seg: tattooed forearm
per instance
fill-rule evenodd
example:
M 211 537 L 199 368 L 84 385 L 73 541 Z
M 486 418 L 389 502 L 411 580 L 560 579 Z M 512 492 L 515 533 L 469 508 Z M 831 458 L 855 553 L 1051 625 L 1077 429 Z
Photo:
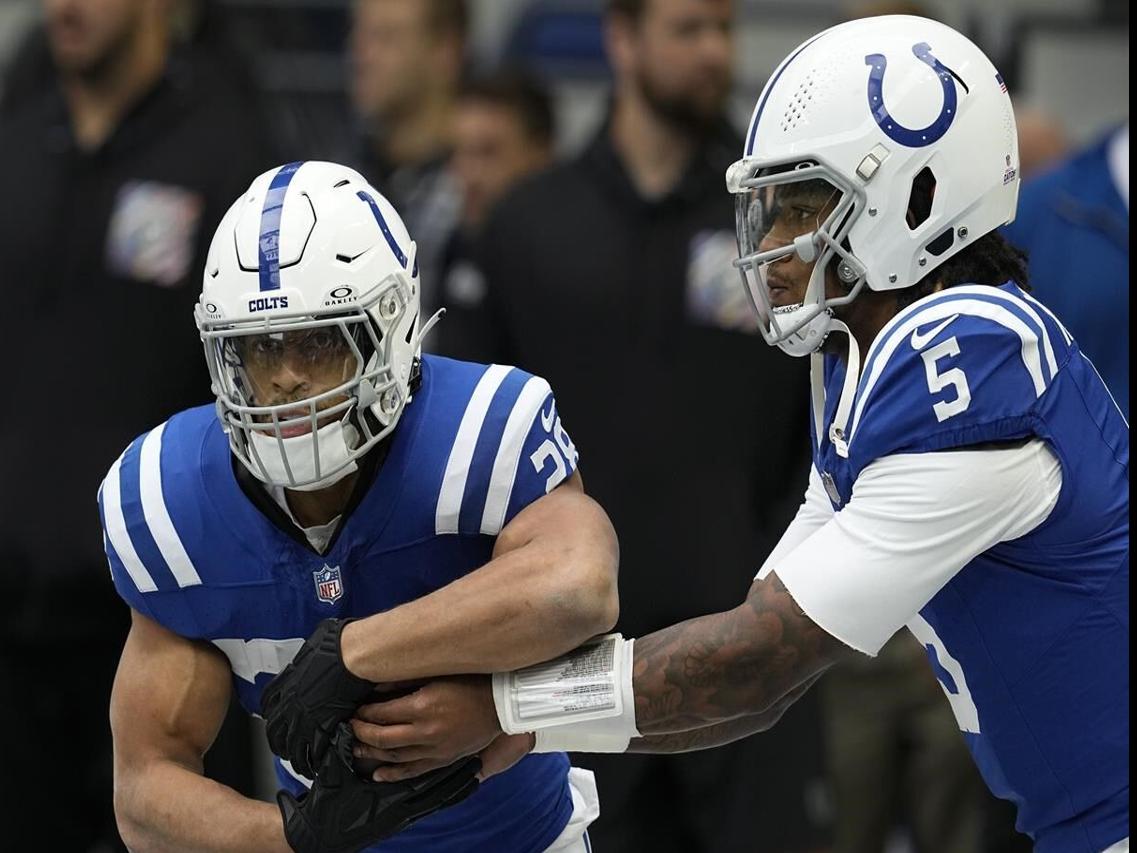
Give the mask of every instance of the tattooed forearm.
M 764 714 L 737 718 L 730 721 L 692 730 L 649 736 L 633 739 L 628 748 L 627 752 L 650 753 L 680 753 L 712 748 L 730 743 L 755 733 L 767 730 L 770 726 Z
M 789 707 L 815 683 L 822 673 L 818 673 L 791 692 L 764 713 L 745 716 L 726 722 L 686 731 L 634 738 L 627 751 L 645 753 L 679 753 L 711 748 L 727 744 L 773 727 Z
M 634 656 L 634 681 L 637 726 L 644 735 L 683 732 L 769 711 L 778 701 L 832 664 L 846 649 L 803 614 L 775 574 L 754 584 L 746 601 L 733 610 L 684 622 L 636 640 Z

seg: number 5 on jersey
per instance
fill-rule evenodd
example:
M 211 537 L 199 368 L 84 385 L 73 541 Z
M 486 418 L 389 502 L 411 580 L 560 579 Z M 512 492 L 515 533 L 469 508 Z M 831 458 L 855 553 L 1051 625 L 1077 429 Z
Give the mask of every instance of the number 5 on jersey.
M 961 354 L 957 338 L 954 336 L 920 353 L 924 361 L 929 391 L 934 394 L 951 386 L 955 387 L 956 397 L 952 400 L 944 400 L 934 403 L 933 410 L 940 423 L 967 410 L 972 398 L 966 376 L 960 368 L 955 367 L 939 372 L 937 364 L 940 360 L 955 357 Z

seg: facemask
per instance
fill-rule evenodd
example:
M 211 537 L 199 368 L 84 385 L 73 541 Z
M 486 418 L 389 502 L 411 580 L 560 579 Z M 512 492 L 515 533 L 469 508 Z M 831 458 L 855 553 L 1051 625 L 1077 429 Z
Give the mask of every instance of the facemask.
M 258 431 L 250 432 L 250 455 L 254 463 L 254 474 L 258 458 L 264 470 L 261 476 L 268 482 L 280 483 L 299 491 L 312 491 L 324 488 L 340 480 L 359 468 L 351 456 L 351 451 L 358 443 L 359 435 L 354 426 L 337 421 L 317 429 L 315 443 L 310 433 L 278 439 L 276 435 Z M 321 479 L 304 483 L 316 477 L 318 459 Z M 305 484 L 294 486 L 286 484 L 298 482 Z

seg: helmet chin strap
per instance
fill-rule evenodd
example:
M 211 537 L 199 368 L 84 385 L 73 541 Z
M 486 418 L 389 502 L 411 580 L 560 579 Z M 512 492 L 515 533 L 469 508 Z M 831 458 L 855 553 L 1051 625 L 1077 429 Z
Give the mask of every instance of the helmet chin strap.
M 784 352 L 794 357 L 800 357 L 819 352 L 832 328 L 833 318 L 831 310 L 825 309 L 815 315 L 794 332 L 775 343 Z M 800 322 L 799 317 L 812 310 L 812 306 L 798 305 L 775 309 L 774 314 L 780 319 L 785 317 L 788 326 Z
M 249 433 L 254 459 L 260 462 L 262 472 L 249 467 L 255 475 L 264 482 L 299 491 L 315 491 L 331 485 L 357 470 L 357 465 L 351 455 L 353 448 L 359 444 L 359 433 L 352 424 L 340 420 L 319 428 L 316 432 L 314 442 L 311 433 L 283 438 L 259 432 Z M 320 472 L 332 472 L 317 478 L 317 462 Z
M 846 430 L 861 372 L 861 362 L 859 348 L 855 338 L 845 323 L 835 318 L 830 318 L 829 331 L 844 333 L 849 341 L 845 365 L 845 375 L 841 394 L 832 422 L 829 426 L 828 437 L 840 457 L 848 457 L 848 437 Z M 826 396 L 824 373 L 824 356 L 818 349 L 811 354 L 811 390 L 816 441 L 820 447 L 823 433 Z
M 777 346 L 784 352 L 794 357 L 800 357 L 819 351 L 831 331 L 833 319 L 832 310 L 822 307 L 825 303 L 825 267 L 828 261 L 828 256 L 819 263 L 815 231 L 795 239 L 793 243 L 794 252 L 801 260 L 814 263 L 802 302 L 795 305 L 772 309 L 772 314 L 777 318 L 777 325 L 791 328 L 800 323 L 800 327 L 777 342 Z

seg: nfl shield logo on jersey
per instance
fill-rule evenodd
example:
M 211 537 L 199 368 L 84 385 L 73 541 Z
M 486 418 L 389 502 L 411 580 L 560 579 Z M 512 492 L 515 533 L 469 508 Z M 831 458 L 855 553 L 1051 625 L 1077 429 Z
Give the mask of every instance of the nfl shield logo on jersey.
M 330 567 L 325 564 L 322 568 L 313 572 L 318 599 L 328 604 L 332 604 L 342 597 L 343 593 L 341 574 L 339 567 Z

